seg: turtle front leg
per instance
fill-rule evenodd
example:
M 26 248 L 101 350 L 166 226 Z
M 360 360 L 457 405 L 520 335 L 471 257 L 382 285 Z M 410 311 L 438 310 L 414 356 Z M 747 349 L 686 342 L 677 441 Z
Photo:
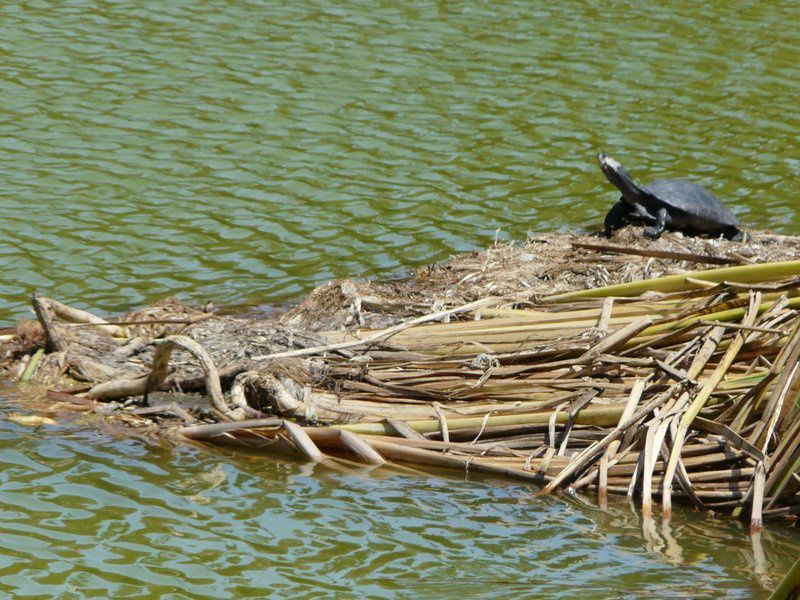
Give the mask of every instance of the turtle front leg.
M 733 241 L 740 242 L 747 241 L 745 232 L 733 226 L 728 228 L 723 232 L 723 236 L 727 239 Z
M 654 239 L 659 238 L 664 231 L 666 227 L 668 217 L 668 213 L 667 209 L 662 207 L 658 211 L 656 215 L 656 220 L 655 225 L 644 228 L 644 235 L 649 238 Z
M 618 229 L 624 225 L 628 220 L 627 218 L 631 211 L 630 206 L 628 203 L 621 199 L 610 209 L 605 218 L 604 225 L 604 235 L 609 238 L 610 238 L 614 230 Z

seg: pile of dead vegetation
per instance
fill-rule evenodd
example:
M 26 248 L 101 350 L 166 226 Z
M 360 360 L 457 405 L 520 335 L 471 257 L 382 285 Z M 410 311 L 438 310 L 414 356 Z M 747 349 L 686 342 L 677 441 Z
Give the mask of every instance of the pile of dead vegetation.
M 674 495 L 705 511 L 748 516 L 756 529 L 764 516 L 800 515 L 800 408 L 800 261 L 796 261 L 799 239 L 759 234 L 747 244 L 667 235 L 655 241 L 619 237 L 612 244 L 593 236 L 542 235 L 520 245 L 502 244 L 421 270 L 406 282 L 335 282 L 319 288 L 295 307 L 268 318 L 237 318 L 194 309 L 172 300 L 108 321 L 42 296 L 32 298 L 37 318 L 4 332 L 0 361 L 10 377 L 44 386 L 46 403 L 38 405 L 50 419 L 65 411 L 96 411 L 133 424 L 153 425 L 183 438 L 299 453 L 314 461 L 358 460 L 379 465 L 391 461 L 489 472 L 544 483 L 545 490 L 595 488 L 602 502 L 608 493 L 636 495 L 647 515 L 658 496 L 668 517 Z
M 487 249 L 458 255 L 443 263 L 427 266 L 416 271 L 409 279 L 400 281 L 335 281 L 319 287 L 300 303 L 281 316 L 281 322 L 303 331 L 319 331 L 357 327 L 386 327 L 405 317 L 425 314 L 441 307 L 460 305 L 491 295 L 536 303 L 539 298 L 566 291 L 598 287 L 674 274 L 707 266 L 747 264 L 792 260 L 800 254 L 800 238 L 765 233 L 752 235 L 747 243 L 685 236 L 676 232 L 669 232 L 654 240 L 642 237 L 638 228 L 627 228 L 620 231 L 611 242 L 597 235 L 558 234 L 548 233 L 534 235 L 524 242 L 500 242 Z

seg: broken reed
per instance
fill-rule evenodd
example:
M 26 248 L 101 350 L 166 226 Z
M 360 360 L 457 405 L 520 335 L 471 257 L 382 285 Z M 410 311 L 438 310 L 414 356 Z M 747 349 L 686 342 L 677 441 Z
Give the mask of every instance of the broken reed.
M 764 516 L 800 514 L 797 473 L 800 468 L 800 424 L 797 401 L 800 384 L 800 330 L 798 280 L 800 261 L 717 269 L 553 296 L 531 309 L 510 306 L 497 300 L 467 307 L 470 319 L 437 324 L 420 317 L 412 325 L 354 335 L 329 334 L 331 350 L 347 346 L 356 356 L 327 355 L 328 387 L 317 387 L 292 417 L 307 417 L 317 398 L 335 389 L 342 414 L 328 427 L 305 427 L 312 448 L 355 455 L 375 464 L 377 458 L 425 466 L 460 468 L 544 482 L 544 490 L 595 487 L 602 503 L 609 492 L 639 497 L 645 514 L 652 510 L 652 498 L 662 498 L 665 519 L 671 516 L 671 498 L 677 495 L 705 511 L 749 514 L 752 528 L 759 529 Z M 243 427 L 193 438 L 260 446 L 283 436 L 282 425 Z M 314 460 L 330 459 L 303 443 L 299 450 Z M 340 423 L 352 417 L 359 423 Z

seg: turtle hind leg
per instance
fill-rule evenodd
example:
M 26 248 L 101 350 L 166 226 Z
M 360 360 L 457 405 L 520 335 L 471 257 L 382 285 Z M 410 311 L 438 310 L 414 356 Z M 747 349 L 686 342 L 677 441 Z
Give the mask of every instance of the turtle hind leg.
M 657 213 L 655 224 L 644 229 L 644 235 L 649 238 L 654 239 L 659 238 L 664 231 L 667 223 L 668 215 L 666 208 L 660 208 Z
M 604 235 L 608 238 L 610 238 L 614 230 L 618 229 L 628 222 L 628 216 L 631 212 L 630 205 L 621 198 L 609 211 L 605 217 L 604 226 Z

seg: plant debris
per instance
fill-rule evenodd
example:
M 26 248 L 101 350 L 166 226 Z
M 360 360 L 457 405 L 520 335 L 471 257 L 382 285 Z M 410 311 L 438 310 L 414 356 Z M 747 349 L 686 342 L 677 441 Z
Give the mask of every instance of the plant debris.
M 665 234 L 658 240 L 643 239 L 627 228 L 611 242 L 594 236 L 540 234 L 519 245 L 504 243 L 419 270 L 408 281 L 338 281 L 321 286 L 300 303 L 274 315 L 229 316 L 189 307 L 174 299 L 109 321 L 35 294 L 32 301 L 38 320 L 24 322 L 0 336 L 0 364 L 9 377 L 46 388 L 43 423 L 60 413 L 88 411 L 185 439 L 301 454 L 309 460 L 333 464 L 341 458 L 375 464 L 393 462 L 480 471 L 542 483 L 544 494 L 558 489 L 595 490 L 602 505 L 610 493 L 638 497 L 645 517 L 651 515 L 655 497 L 668 520 L 675 497 L 705 512 L 746 516 L 757 531 L 765 518 L 800 516 L 800 267 L 798 238 L 757 233 L 746 244 Z

